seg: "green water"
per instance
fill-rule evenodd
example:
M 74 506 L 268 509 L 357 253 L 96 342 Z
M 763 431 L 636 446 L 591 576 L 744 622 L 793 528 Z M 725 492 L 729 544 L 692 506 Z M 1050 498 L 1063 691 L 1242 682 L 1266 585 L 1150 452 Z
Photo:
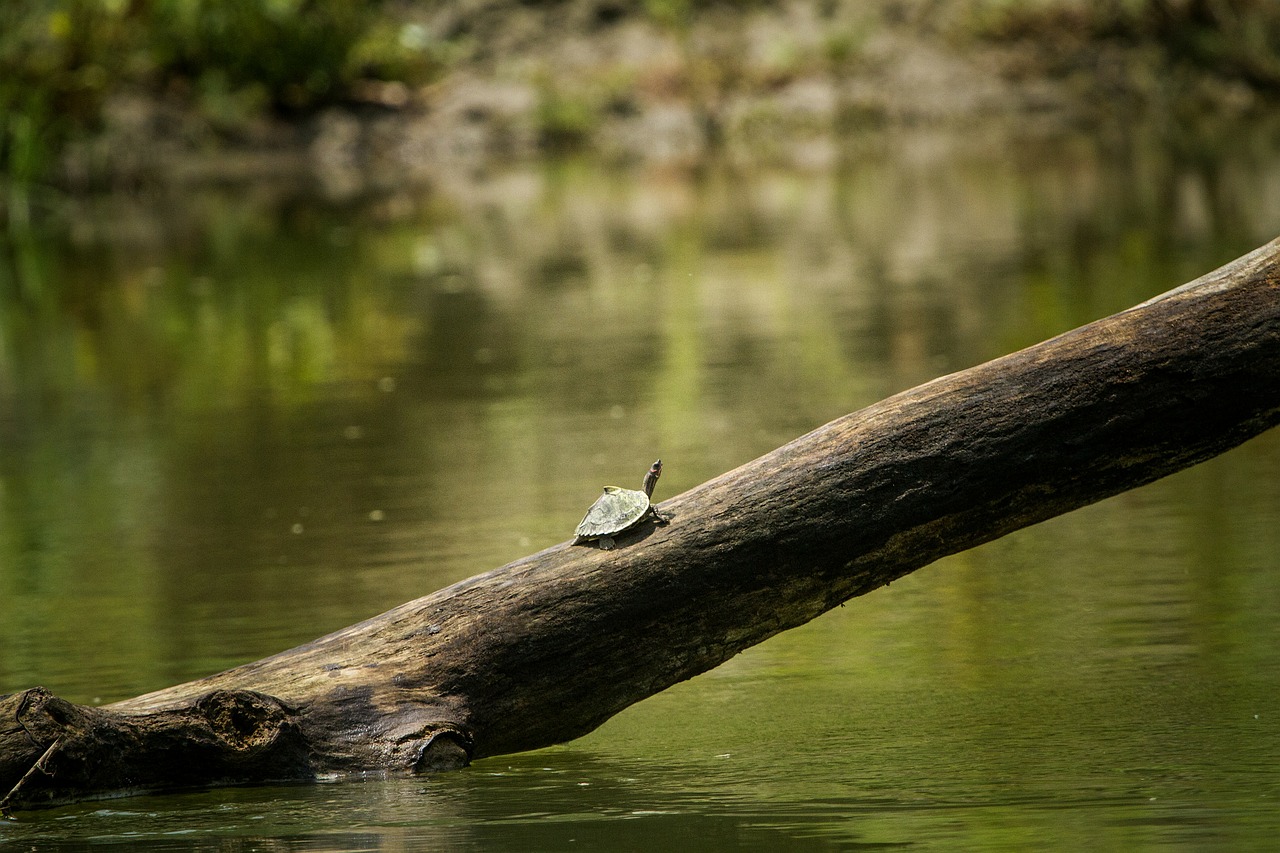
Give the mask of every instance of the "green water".
M 617 172 L 578 162 L 491 174 L 475 185 L 339 208 L 266 190 L 104 200 L 0 241 L 0 694 L 41 684 L 76 702 L 107 703 L 270 654 L 565 539 L 603 482 L 636 483 L 656 455 L 666 463 L 659 499 L 683 491 L 845 412 L 1128 306 L 1218 266 L 1280 232 L 1280 149 L 1265 132 L 1228 134 L 1199 149 L 1158 137 L 1105 144 L 1089 138 L 1011 143 L 921 131 L 863 141 L 831 172 Z M 131 798 L 26 814 L 0 825 L 0 848 L 198 850 L 852 849 L 862 845 L 991 850 L 1267 849 L 1280 827 L 1280 435 L 1270 433 L 1203 466 L 926 568 L 628 710 L 583 740 L 429 779 L 364 781 Z

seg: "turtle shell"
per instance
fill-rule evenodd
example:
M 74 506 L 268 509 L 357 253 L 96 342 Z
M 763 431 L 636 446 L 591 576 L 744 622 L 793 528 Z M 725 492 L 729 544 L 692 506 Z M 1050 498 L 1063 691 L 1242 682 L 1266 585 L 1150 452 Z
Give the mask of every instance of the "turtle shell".
M 651 508 L 650 498 L 644 491 L 627 489 L 614 486 L 605 486 L 602 494 L 591 506 L 575 530 L 579 542 L 614 535 L 630 528 L 643 519 Z

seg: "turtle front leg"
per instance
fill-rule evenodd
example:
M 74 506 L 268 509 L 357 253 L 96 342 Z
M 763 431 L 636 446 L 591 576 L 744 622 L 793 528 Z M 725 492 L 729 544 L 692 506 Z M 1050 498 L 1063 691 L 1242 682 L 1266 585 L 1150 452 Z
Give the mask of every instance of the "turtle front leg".
M 598 539 L 599 548 L 602 550 L 612 550 L 615 546 L 615 542 L 613 538 L 608 536 L 603 536 Z

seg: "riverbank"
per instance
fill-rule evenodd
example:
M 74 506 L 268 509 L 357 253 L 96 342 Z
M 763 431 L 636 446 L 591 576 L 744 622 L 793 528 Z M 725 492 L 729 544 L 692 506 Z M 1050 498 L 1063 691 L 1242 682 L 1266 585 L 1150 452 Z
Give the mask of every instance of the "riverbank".
M 74 78 L 80 114 L 65 112 L 62 138 L 36 133 L 26 146 L 47 146 L 42 167 L 26 167 L 37 181 L 74 194 L 110 189 L 271 180 L 301 182 L 335 200 L 467 180 L 493 165 L 555 152 L 587 151 L 608 161 L 671 168 L 695 167 L 710 159 L 822 169 L 838 161 L 850 138 L 870 129 L 946 124 L 1014 137 L 1056 134 L 1125 116 L 1168 124 L 1176 134 L 1265 111 L 1280 83 L 1280 65 L 1265 48 L 1280 41 L 1280 16 L 1252 0 L 1221 4 L 1231 15 L 1191 3 L 1149 2 L 1122 13 L 1096 0 L 996 4 L 982 0 L 753 3 L 581 0 L 529 4 L 508 0 L 467 0 L 438 6 L 382 6 L 321 44 L 297 20 L 277 30 L 250 27 L 241 53 L 191 48 L 194 37 L 211 38 L 203 18 L 171 25 L 162 44 L 119 36 L 116 51 L 136 59 L 100 69 L 90 98 L 82 80 L 96 78 L 82 67 Z M 6 134 L 8 174 L 21 177 L 21 125 L 11 119 Z M 258 69 L 253 39 L 271 45 L 295 65 Z M 1251 36 L 1231 51 L 1218 47 L 1244 27 Z M 330 65 L 310 67 L 314 55 Z

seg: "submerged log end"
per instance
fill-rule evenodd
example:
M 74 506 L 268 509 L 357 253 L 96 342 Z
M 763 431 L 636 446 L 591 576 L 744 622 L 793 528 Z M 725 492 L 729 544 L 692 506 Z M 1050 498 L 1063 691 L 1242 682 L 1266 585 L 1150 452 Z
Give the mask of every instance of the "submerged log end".
M 274 697 L 250 691 L 217 690 L 201 696 L 189 706 L 135 716 L 74 704 L 38 687 L 0 699 L 0 754 L 5 758 L 0 767 L 0 812 L 137 792 L 311 777 L 309 754 L 294 712 Z
M 275 697 L 251 690 L 211 690 L 178 707 L 133 713 L 76 705 L 38 686 L 0 699 L 0 813 L 118 795 L 240 784 L 312 780 L 326 773 L 381 767 L 385 772 L 428 773 L 460 768 L 469 764 L 473 742 L 466 730 L 447 721 L 425 720 L 414 710 L 383 717 L 379 725 L 314 704 L 306 709 L 293 708 Z M 369 751 L 379 752 L 378 760 L 370 760 Z

